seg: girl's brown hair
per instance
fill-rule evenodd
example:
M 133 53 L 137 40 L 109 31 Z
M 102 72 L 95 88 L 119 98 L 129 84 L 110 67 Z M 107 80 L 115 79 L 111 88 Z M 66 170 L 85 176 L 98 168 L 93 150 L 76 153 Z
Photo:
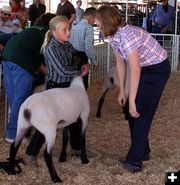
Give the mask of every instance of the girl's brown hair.
M 118 27 L 123 25 L 122 17 L 121 16 L 119 11 L 115 8 L 107 5 L 104 5 L 100 7 L 97 11 L 96 18 L 101 24 L 100 30 L 101 30 L 105 37 L 114 35 L 118 29 Z

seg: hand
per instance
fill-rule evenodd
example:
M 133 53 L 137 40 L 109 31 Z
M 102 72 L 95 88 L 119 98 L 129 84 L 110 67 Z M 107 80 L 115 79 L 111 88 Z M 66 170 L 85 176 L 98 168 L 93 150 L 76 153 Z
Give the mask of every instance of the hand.
M 45 65 L 41 64 L 38 70 L 39 72 L 46 75 L 47 74 L 47 70 Z
M 82 73 L 81 74 L 82 76 L 86 76 L 88 73 L 90 68 L 90 64 L 85 64 L 81 67 L 82 69 Z
M 117 99 L 120 106 L 124 107 L 125 105 L 125 93 L 123 92 L 124 93 L 120 92 Z
M 2 51 L 4 47 L 1 43 L 0 46 L 0 51 Z
M 169 28 L 165 27 L 161 29 L 162 34 L 163 33 L 166 33 L 168 29 Z
M 136 108 L 136 105 L 134 101 L 132 102 L 129 101 L 129 112 L 132 117 L 137 118 L 141 115 L 137 112 Z

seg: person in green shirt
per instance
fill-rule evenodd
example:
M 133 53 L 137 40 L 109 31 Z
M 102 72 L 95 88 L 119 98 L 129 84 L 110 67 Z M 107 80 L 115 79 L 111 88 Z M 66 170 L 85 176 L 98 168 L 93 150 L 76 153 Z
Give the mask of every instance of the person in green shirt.
M 12 143 L 16 136 L 17 126 L 17 122 L 19 110 L 21 105 L 27 97 L 31 94 L 32 90 L 33 76 L 35 72 L 40 71 L 44 73 L 46 72 L 46 68 L 43 64 L 42 57 L 40 54 L 40 50 L 44 40 L 44 37 L 48 29 L 49 22 L 51 18 L 55 17 L 55 14 L 47 13 L 41 17 L 41 21 L 39 21 L 39 25 L 26 29 L 11 38 L 5 46 L 2 55 L 3 74 L 4 76 L 5 89 L 7 96 L 9 106 L 10 110 L 8 122 L 6 125 L 6 133 L 5 140 L 10 143 Z

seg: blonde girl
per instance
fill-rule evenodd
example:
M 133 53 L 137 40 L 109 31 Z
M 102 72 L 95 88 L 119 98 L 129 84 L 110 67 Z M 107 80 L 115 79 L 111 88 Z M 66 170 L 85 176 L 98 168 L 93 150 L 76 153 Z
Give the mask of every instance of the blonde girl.
M 80 68 L 78 64 L 74 64 L 72 60 L 72 56 L 77 52 L 73 47 L 68 41 L 70 36 L 70 25 L 69 21 L 66 17 L 62 16 L 57 16 L 50 20 L 49 26 L 49 30 L 46 34 L 44 43 L 42 47 L 44 54 L 47 71 L 47 80 L 46 89 L 55 88 L 62 88 L 69 87 L 73 77 L 80 75 L 85 76 L 88 72 L 89 68 L 89 64 L 85 64 Z M 40 149 L 44 142 L 44 136 L 37 130 L 30 144 L 27 149 L 26 154 L 26 159 L 35 159 Z M 70 132 L 70 138 L 72 149 L 79 150 L 80 142 L 78 135 L 80 135 L 80 130 L 81 130 L 79 122 L 77 122 L 72 124 L 72 125 L 68 127 Z

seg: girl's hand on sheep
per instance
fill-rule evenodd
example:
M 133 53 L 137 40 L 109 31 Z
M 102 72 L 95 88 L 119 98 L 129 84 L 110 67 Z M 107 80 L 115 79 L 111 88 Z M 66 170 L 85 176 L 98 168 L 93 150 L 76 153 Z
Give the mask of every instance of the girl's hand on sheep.
M 129 101 L 129 112 L 132 117 L 137 118 L 141 115 L 137 112 L 136 107 L 135 101 Z
M 124 107 L 125 105 L 125 101 L 126 101 L 125 97 L 125 93 L 124 92 L 120 92 L 117 99 L 120 106 Z
M 82 76 L 86 76 L 88 73 L 90 68 L 90 64 L 85 64 L 81 67 L 82 69 L 82 73 L 81 74 Z

